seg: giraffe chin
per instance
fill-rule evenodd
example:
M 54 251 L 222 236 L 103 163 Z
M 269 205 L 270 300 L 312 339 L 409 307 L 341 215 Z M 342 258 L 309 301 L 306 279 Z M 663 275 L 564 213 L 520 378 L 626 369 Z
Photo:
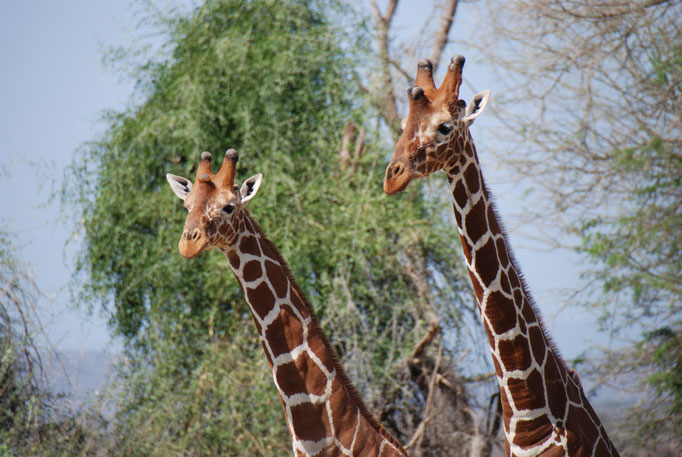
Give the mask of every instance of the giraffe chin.
M 187 259 L 191 259 L 196 257 L 205 249 L 208 244 L 208 240 L 204 234 L 195 240 L 188 240 L 183 237 L 180 241 L 178 246 L 180 251 L 181 255 Z

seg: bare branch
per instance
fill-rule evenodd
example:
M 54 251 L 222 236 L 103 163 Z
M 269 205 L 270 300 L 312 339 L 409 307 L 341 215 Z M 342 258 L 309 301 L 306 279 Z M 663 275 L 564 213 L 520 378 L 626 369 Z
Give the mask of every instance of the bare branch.
M 371 5 L 377 29 L 377 45 L 379 54 L 381 79 L 377 95 L 377 104 L 381 107 L 380 112 L 385 122 L 393 131 L 397 131 L 400 121 L 394 91 L 394 87 L 391 72 L 391 65 L 389 49 L 389 35 L 390 25 L 395 13 L 398 4 L 398 0 L 390 0 L 388 5 L 386 14 L 382 15 L 375 0 L 372 0 Z
M 414 82 L 414 75 L 412 75 L 407 71 L 396 61 L 392 59 L 389 59 L 389 63 L 404 77 L 407 81 Z
M 576 18 L 585 19 L 601 19 L 619 17 L 633 12 L 634 10 L 648 8 L 670 2 L 670 0 L 650 0 L 640 4 L 633 2 L 622 3 L 618 5 L 594 6 L 589 9 L 595 12 L 583 13 L 570 10 L 562 5 L 560 7 L 562 12 Z
M 474 383 L 479 382 L 486 381 L 492 378 L 496 375 L 495 372 L 488 372 L 490 373 L 481 374 L 469 377 L 464 378 L 464 381 L 468 383 Z
M 342 140 L 341 149 L 339 153 L 339 164 L 341 168 L 346 168 L 350 161 L 351 156 L 350 152 L 350 148 L 351 144 L 355 138 L 357 130 L 357 128 L 354 123 L 350 122 L 345 126 Z
M 434 367 L 429 384 L 427 397 L 422 416 L 423 418 L 412 437 L 405 446 L 405 450 L 415 446 L 420 447 L 421 443 L 423 439 L 426 426 L 431 419 L 431 412 L 434 392 L 437 380 L 443 353 L 443 348 L 441 345 L 439 349 Z
M 432 313 L 435 318 L 432 321 L 427 332 L 423 338 L 417 345 L 414 349 L 411 355 L 410 359 L 413 360 L 419 358 L 426 348 L 436 336 L 440 329 L 440 319 L 433 313 Z
M 385 15 L 382 15 L 378 6 L 376 0 L 372 0 L 371 5 L 374 17 L 377 22 L 385 23 L 388 28 L 393 18 L 398 4 L 398 0 L 389 0 L 389 4 L 387 6 L 387 10 Z
M 431 52 L 430 59 L 433 65 L 434 73 L 436 72 L 444 49 L 447 43 L 449 34 L 456 12 L 459 0 L 448 0 L 443 15 L 441 16 L 440 25 L 436 34 Z
M 361 128 L 356 141 L 356 145 L 353 158 L 354 160 L 354 167 L 356 166 L 362 156 L 364 151 L 366 132 L 366 128 Z

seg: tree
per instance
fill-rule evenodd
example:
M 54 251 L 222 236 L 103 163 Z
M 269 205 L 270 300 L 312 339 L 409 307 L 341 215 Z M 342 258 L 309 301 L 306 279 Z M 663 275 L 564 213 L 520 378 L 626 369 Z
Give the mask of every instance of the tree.
M 682 385 L 679 381 L 682 371 L 682 239 L 681 180 L 682 172 L 682 46 L 679 39 L 682 5 L 677 1 L 604 2 L 538 0 L 488 3 L 492 27 L 485 35 L 492 38 L 481 47 L 504 75 L 510 86 L 498 90 L 499 119 L 504 123 L 506 155 L 519 174 L 528 177 L 550 200 L 544 205 L 528 205 L 553 216 L 563 230 L 562 239 L 579 240 L 575 246 L 594 266 L 584 274 L 593 285 L 581 296 L 586 305 L 601 311 L 601 326 L 620 339 L 614 350 L 606 350 L 594 368 L 603 381 L 622 388 L 637 386 L 642 393 L 622 434 L 615 433 L 621 449 L 647 448 L 654 452 L 678 453 L 682 443 Z M 517 114 L 522 103 L 524 114 Z
M 32 425 L 37 423 L 39 411 L 45 406 L 42 391 L 42 366 L 33 339 L 33 331 L 30 327 L 37 289 L 35 285 L 23 267 L 15 258 L 10 237 L 5 232 L 0 232 L 0 287 L 0 346 L 2 350 L 0 362 L 0 446 L 19 448 L 30 447 L 31 441 L 37 438 L 38 428 Z
M 69 410 L 57 402 L 58 398 L 50 392 L 43 370 L 41 355 L 35 337 L 40 328 L 36 302 L 40 292 L 27 267 L 17 257 L 13 237 L 0 228 L 0 455 L 25 456 L 36 456 L 85 455 L 85 443 L 87 434 L 80 424 L 80 413 Z
M 167 54 L 143 60 L 135 69 L 142 102 L 123 112 L 109 113 L 109 129 L 100 140 L 84 145 L 77 156 L 64 195 L 82 222 L 83 245 L 79 265 L 84 300 L 99 302 L 110 319 L 112 329 L 125 338 L 128 366 L 124 371 L 114 450 L 129 455 L 182 454 L 280 455 L 287 431 L 278 402 L 239 289 L 221 255 L 214 252 L 185 263 L 175 250 L 184 215 L 165 183 L 166 172 L 193 177 L 201 150 L 217 153 L 231 146 L 241 151 L 239 175 L 262 172 L 266 177 L 252 213 L 280 249 L 315 308 L 349 372 L 368 404 L 404 443 L 415 433 L 433 396 L 423 374 L 412 375 L 428 335 L 433 312 L 444 334 L 440 360 L 456 360 L 460 315 L 470 307 L 468 282 L 452 253 L 450 225 L 439 216 L 444 208 L 415 188 L 404 196 L 411 204 L 385 198 L 381 189 L 383 143 L 371 133 L 350 167 L 339 167 L 338 153 L 342 132 L 349 121 L 362 126 L 376 114 L 367 110 L 358 76 L 360 66 L 368 60 L 368 38 L 351 19 L 346 3 L 334 1 L 211 0 L 186 15 L 161 16 L 160 28 L 168 36 Z M 467 425 L 472 418 L 456 411 L 447 420 Z M 422 455 L 440 455 L 437 445 L 431 452 L 424 441 Z M 471 438 L 466 435 L 447 439 L 466 444 Z M 437 389 L 447 389 L 448 378 L 444 376 Z

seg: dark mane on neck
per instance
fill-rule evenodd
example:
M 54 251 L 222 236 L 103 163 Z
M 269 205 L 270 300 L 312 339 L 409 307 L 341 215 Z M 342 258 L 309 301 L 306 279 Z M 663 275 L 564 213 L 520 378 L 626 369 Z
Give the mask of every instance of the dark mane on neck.
M 260 236 L 262 241 L 270 251 L 270 254 L 277 260 L 284 270 L 289 280 L 292 287 L 298 295 L 311 316 L 311 326 L 315 330 L 322 340 L 332 360 L 338 379 L 345 387 L 351 397 L 357 405 L 361 414 L 376 431 L 389 442 L 406 454 L 406 452 L 398 440 L 385 429 L 371 413 L 350 380 L 339 360 L 337 355 L 331 346 L 319 323 L 317 316 L 305 295 L 293 276 L 288 265 L 274 244 L 268 239 L 260 226 L 245 209 L 245 215 L 253 225 L 256 231 Z

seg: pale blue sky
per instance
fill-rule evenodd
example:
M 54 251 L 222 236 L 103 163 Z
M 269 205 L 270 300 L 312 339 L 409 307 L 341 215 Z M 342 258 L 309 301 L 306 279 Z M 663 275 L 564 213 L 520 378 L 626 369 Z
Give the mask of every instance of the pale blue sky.
M 73 222 L 67 213 L 60 217 L 59 202 L 52 199 L 78 146 L 96 137 L 103 127 L 98 119 L 103 110 L 124 108 L 133 90 L 131 82 L 123 80 L 102 65 L 102 51 L 107 46 L 129 43 L 140 34 L 133 29 L 137 20 L 128 2 L 112 0 L 72 0 L 63 2 L 28 0 L 0 3 L 0 169 L 4 172 L 0 181 L 2 225 L 17 236 L 20 256 L 34 271 L 36 281 L 45 296 L 40 301 L 43 323 L 54 345 L 67 350 L 115 349 L 99 311 L 89 314 L 84 310 L 75 310 L 69 304 L 68 282 L 73 270 L 77 239 L 65 249 L 65 244 L 72 236 Z M 579 258 L 571 252 L 554 250 L 546 252 L 529 249 L 534 243 L 513 229 L 511 239 L 520 264 L 561 352 L 567 357 L 573 357 L 589 346 L 595 332 L 594 318 L 578 307 L 554 316 L 562 300 L 562 290 L 579 284 Z M 481 158 L 506 226 L 512 229 L 518 225 L 519 202 L 515 199 L 522 191 L 488 160 L 484 146 L 495 139 L 485 130 L 492 124 L 483 115 L 472 128 Z M 460 43 L 457 49 L 448 49 L 445 56 L 462 52 L 468 59 L 463 96 L 468 99 L 477 91 L 490 87 L 495 98 L 496 75 L 474 55 L 475 51 Z M 398 11 L 396 30 L 407 36 L 416 32 L 416 26 L 428 12 L 415 6 L 415 2 L 403 2 Z M 466 28 L 469 3 L 461 3 L 452 38 L 465 41 L 471 32 Z M 535 235 L 534 229 L 524 228 L 528 235 Z
M 61 2 L 28 0 L 20 2 L 0 2 L 0 98 L 0 165 L 6 174 L 1 181 L 3 225 L 11 232 L 17 235 L 21 258 L 33 269 L 36 281 L 44 296 L 40 301 L 41 318 L 49 337 L 56 346 L 73 350 L 100 349 L 108 345 L 110 340 L 103 322 L 96 311 L 92 316 L 69 307 L 68 281 L 73 268 L 76 242 L 65 250 L 65 243 L 71 236 L 71 224 L 61 224 L 59 204 L 55 201 L 64 171 L 77 147 L 83 142 L 93 138 L 101 126 L 97 121 L 103 109 L 123 107 L 132 89 L 131 84 L 120 82 L 116 76 L 104 70 L 101 64 L 102 45 L 129 40 L 125 22 L 128 18 L 126 3 L 112 0 L 94 2 L 86 0 Z

